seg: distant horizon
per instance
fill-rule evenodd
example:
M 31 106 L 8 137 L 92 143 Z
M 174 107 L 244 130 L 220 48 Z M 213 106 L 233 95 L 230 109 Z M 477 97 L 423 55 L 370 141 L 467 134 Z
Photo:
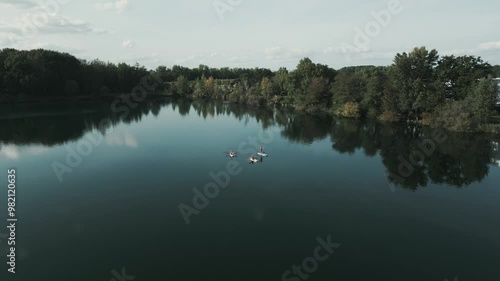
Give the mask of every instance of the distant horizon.
M 500 36 L 492 31 L 500 29 L 500 19 L 497 13 L 500 8 L 500 1 L 486 0 L 480 5 L 465 1 L 444 0 L 439 2 L 402 0 L 341 2 L 324 0 L 300 1 L 275 0 L 271 2 L 260 0 L 251 1 L 205 0 L 180 1 L 171 3 L 153 1 L 146 3 L 133 0 L 96 0 L 92 1 L 68 0 L 0 0 L 0 49 L 9 47 L 24 50 L 41 48 L 70 53 L 81 59 L 105 58 L 110 62 L 138 63 L 150 69 L 160 65 L 180 65 L 192 68 L 202 64 L 214 67 L 250 68 L 261 67 L 275 70 L 282 66 L 292 70 L 300 58 L 307 57 L 314 61 L 337 69 L 348 66 L 366 65 L 383 66 L 390 65 L 395 54 L 399 52 L 408 52 L 416 46 L 426 46 L 440 51 L 441 55 L 476 55 L 493 65 L 500 65 Z
M 190 69 L 195 69 L 202 65 L 208 66 L 210 68 L 220 69 L 221 68 L 236 68 L 253 69 L 255 68 L 268 69 L 274 72 L 278 71 L 279 69 L 283 67 L 290 71 L 293 71 L 302 59 L 309 58 L 314 63 L 325 65 L 333 69 L 338 70 L 345 68 L 352 67 L 387 67 L 392 65 L 392 59 L 390 64 L 384 65 L 363 64 L 361 65 L 349 65 L 341 67 L 336 68 L 324 63 L 316 61 L 310 57 L 306 56 L 296 60 L 296 64 L 292 67 L 288 67 L 282 66 L 275 68 L 277 69 L 258 66 L 251 67 L 235 66 L 236 67 L 224 66 L 218 67 L 201 63 L 197 65 L 192 67 L 181 64 L 165 65 L 161 64 L 151 67 L 146 66 L 138 62 L 123 62 L 125 61 L 114 62 L 100 58 L 86 59 L 88 58 L 82 58 L 77 55 L 67 52 L 52 49 L 40 48 L 36 48 L 38 49 L 57 52 L 62 53 L 66 53 L 76 58 L 81 61 L 84 60 L 89 62 L 97 60 L 107 63 L 119 64 L 120 63 L 125 63 L 129 65 L 135 65 L 136 63 L 140 66 L 144 67 L 148 70 L 154 70 L 159 67 L 162 66 L 169 68 L 176 66 L 186 67 Z M 500 66 L 500 64 L 492 64 L 482 58 L 485 63 L 489 63 L 493 66 Z M 401 52 L 397 52 L 393 55 L 395 56 L 399 53 L 409 53 L 409 51 L 403 51 Z M 439 50 L 437 50 L 440 58 L 448 55 L 443 55 L 439 54 Z M 25 50 L 15 49 L 21 51 L 28 51 L 35 50 L 37 49 Z M 475 56 L 473 54 L 469 55 L 466 56 L 481 57 L 479 56 Z M 432 50 L 432 48 L 425 47 L 429 50 Z M 2 48 L 5 49 L 10 49 L 8 48 Z

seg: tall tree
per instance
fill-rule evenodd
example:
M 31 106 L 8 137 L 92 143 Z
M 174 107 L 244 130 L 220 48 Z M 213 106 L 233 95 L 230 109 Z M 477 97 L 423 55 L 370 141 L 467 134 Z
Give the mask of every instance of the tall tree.
M 394 87 L 398 92 L 400 112 L 406 117 L 412 119 L 417 119 L 420 114 L 436 107 L 435 100 L 440 100 L 440 97 L 433 97 L 440 94 L 437 90 L 435 84 L 436 79 L 435 70 L 439 57 L 436 50 L 429 51 L 424 47 L 419 47 L 408 53 L 397 54 L 394 60 L 394 71 L 392 73 L 391 79 Z M 428 99 L 430 97 L 434 98 Z
M 493 69 L 490 64 L 484 62 L 480 57 L 468 56 L 463 56 L 457 57 L 453 56 L 445 56 L 440 59 L 437 68 L 437 77 L 443 85 L 446 97 L 455 100 L 463 100 L 472 89 L 471 89 L 478 79 L 485 78 L 493 74 Z

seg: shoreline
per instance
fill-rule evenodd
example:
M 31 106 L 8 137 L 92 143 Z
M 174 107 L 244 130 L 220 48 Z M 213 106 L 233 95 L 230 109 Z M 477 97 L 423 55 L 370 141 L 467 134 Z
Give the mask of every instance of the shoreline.
M 128 96 L 132 95 L 123 93 L 121 94 L 109 94 L 97 96 L 85 96 L 59 97 L 55 96 L 51 97 L 15 99 L 6 99 L 0 100 L 0 106 L 5 105 L 28 104 L 51 104 L 72 103 L 103 102 L 110 102 L 124 96 L 122 95 Z M 260 108 L 289 107 L 280 103 L 267 103 L 262 105 L 258 104 L 244 103 L 218 99 L 186 97 L 181 97 L 171 94 L 149 93 L 144 100 L 152 101 L 172 98 L 175 99 L 184 99 L 191 102 L 198 101 L 218 101 L 227 104 L 234 104 Z M 397 123 L 403 123 L 416 124 L 433 128 L 437 128 L 431 124 L 426 124 L 416 121 L 412 121 L 408 122 L 400 120 L 382 120 L 379 118 L 372 118 L 368 117 L 362 118 L 352 118 L 340 116 L 326 110 L 319 110 L 312 112 L 297 109 L 292 106 L 291 107 L 294 111 L 314 116 L 327 115 L 333 118 L 342 118 L 356 120 L 377 120 L 382 122 Z M 480 125 L 476 131 L 472 132 L 453 131 L 448 128 L 443 128 L 451 132 L 464 133 L 479 133 L 500 134 L 500 115 L 496 116 L 492 116 L 491 119 L 497 121 Z

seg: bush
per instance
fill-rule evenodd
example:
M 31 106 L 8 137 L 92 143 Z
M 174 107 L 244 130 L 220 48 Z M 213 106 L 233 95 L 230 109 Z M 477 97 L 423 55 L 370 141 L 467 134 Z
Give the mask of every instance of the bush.
M 392 122 L 396 122 L 400 120 L 398 114 L 393 111 L 385 111 L 380 115 L 379 119 L 382 121 Z
M 341 115 L 342 117 L 351 118 L 359 118 L 361 117 L 360 112 L 360 107 L 358 103 L 351 102 L 347 102 L 349 103 L 344 104 L 343 109 Z
M 435 119 L 431 113 L 425 112 L 423 114 L 422 112 L 421 119 L 419 121 L 420 124 L 427 126 L 431 126 Z
M 478 130 L 481 122 L 481 118 L 475 114 L 474 115 L 474 110 L 467 101 L 464 100 L 460 101 L 454 101 L 447 104 L 437 109 L 436 116 L 433 126 L 442 127 L 446 128 L 451 131 L 462 132 L 474 132 Z
M 272 102 L 272 103 L 277 104 L 281 104 L 281 97 L 277 95 L 275 95 L 274 97 L 273 95 Z
M 376 117 L 380 116 L 380 112 L 378 108 L 369 108 L 367 113 L 367 117 L 372 118 L 378 118 Z
M 497 134 L 500 134 L 500 124 L 484 124 L 486 125 L 481 125 L 479 129 L 481 132 Z
M 233 103 L 235 103 L 239 102 L 240 95 L 239 94 L 237 91 L 234 91 L 229 94 L 229 101 Z

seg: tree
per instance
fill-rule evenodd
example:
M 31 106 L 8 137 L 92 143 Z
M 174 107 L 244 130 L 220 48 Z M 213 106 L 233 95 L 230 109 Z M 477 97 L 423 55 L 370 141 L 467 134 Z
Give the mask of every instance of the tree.
M 377 118 L 382 113 L 383 101 L 382 99 L 387 81 L 386 67 L 374 67 L 365 70 L 366 88 L 366 93 L 363 97 L 361 104 L 362 109 L 367 113 L 368 117 Z
M 437 77 L 443 85 L 442 85 L 444 89 L 446 98 L 449 98 L 453 100 L 460 100 L 464 99 L 478 79 L 485 78 L 492 74 L 493 74 L 493 68 L 489 64 L 484 62 L 480 57 L 468 56 L 463 56 L 457 57 L 453 56 L 445 56 L 440 59 L 436 70 L 437 72 Z
M 360 74 L 354 71 L 349 69 L 345 69 L 338 72 L 332 87 L 333 97 L 333 102 L 332 102 L 334 110 L 341 108 L 343 108 L 346 103 L 358 103 L 362 100 L 362 96 L 366 91 L 366 81 L 362 78 Z
M 496 100 L 497 86 L 495 82 L 490 79 L 482 79 L 474 85 L 470 95 L 467 95 L 466 102 L 471 109 L 475 116 L 480 119 L 481 123 L 485 123 L 489 120 L 487 119 L 494 114 Z
M 190 92 L 188 81 L 186 77 L 182 75 L 178 77 L 175 84 L 176 93 L 180 96 L 182 97 L 186 97 Z
M 261 93 L 265 98 L 269 99 L 276 94 L 275 87 L 275 86 L 272 79 L 265 77 L 264 77 L 260 83 Z
M 432 103 L 436 100 L 440 100 L 439 97 L 434 98 L 433 96 L 438 94 L 434 84 L 436 80 L 435 69 L 439 58 L 437 50 L 428 51 L 425 47 L 416 48 L 410 53 L 397 54 L 394 60 L 394 67 L 390 77 L 394 89 L 398 91 L 399 106 L 400 112 L 406 117 L 412 119 L 417 119 L 421 113 L 440 105 Z M 425 102 L 428 97 L 433 97 L 429 102 Z

